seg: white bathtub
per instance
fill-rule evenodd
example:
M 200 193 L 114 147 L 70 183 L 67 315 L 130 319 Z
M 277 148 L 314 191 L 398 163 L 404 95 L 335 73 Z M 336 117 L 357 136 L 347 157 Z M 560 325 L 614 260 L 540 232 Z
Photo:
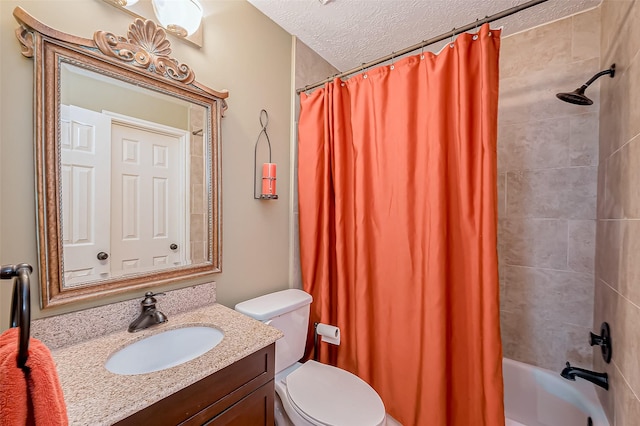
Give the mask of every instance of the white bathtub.
M 610 426 L 597 397 L 594 385 L 579 378 L 574 381 L 563 379 L 558 372 L 543 369 L 527 364 L 504 358 L 503 365 L 506 426 L 587 426 L 590 416 L 594 426 Z

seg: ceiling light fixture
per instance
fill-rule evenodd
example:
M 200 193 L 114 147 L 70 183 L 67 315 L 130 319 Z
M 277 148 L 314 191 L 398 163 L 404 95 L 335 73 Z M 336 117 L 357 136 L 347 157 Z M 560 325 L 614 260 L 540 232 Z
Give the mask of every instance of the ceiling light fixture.
M 168 31 L 181 37 L 186 37 L 191 35 L 197 31 L 201 23 L 203 15 L 203 9 L 198 0 L 152 0 L 154 12 L 160 23 Z
M 137 3 L 139 1 L 137 0 L 108 0 L 108 2 L 120 7 L 126 7 L 131 6 Z

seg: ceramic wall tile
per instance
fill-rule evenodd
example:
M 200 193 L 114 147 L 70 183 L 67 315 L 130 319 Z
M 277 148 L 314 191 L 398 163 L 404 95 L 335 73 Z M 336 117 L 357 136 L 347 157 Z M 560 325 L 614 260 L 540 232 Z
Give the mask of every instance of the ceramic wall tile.
M 606 177 L 607 173 L 606 160 L 599 162 L 598 169 L 597 196 L 597 216 L 598 220 L 606 218 L 606 198 Z
M 625 66 L 633 60 L 636 54 L 640 49 L 640 4 L 636 1 L 616 0 L 614 1 L 607 1 L 608 5 L 603 5 L 603 9 L 610 9 L 609 12 L 613 12 L 616 16 L 612 17 L 609 13 L 603 15 L 602 31 L 603 37 L 607 39 L 607 46 L 603 42 L 602 59 L 602 68 L 608 67 L 612 63 L 616 63 L 616 65 Z M 616 23 L 603 22 L 605 19 L 615 21 Z
M 571 165 L 570 156 L 571 144 L 570 140 L 571 134 L 570 117 L 562 117 L 546 120 L 529 122 L 500 126 L 498 130 L 498 169 L 502 171 L 527 170 L 535 169 L 565 167 Z
M 205 197 L 205 188 L 203 184 L 191 184 L 191 207 L 192 211 L 202 212 L 205 211 L 205 205 L 204 201 Z
M 562 102 L 556 98 L 556 93 L 573 91 L 600 69 L 600 9 L 594 10 L 504 38 L 502 46 L 498 125 L 498 171 L 505 181 L 499 201 L 507 206 L 499 211 L 498 248 L 500 269 L 502 334 L 505 356 L 559 371 L 567 360 L 587 368 L 591 367 L 592 351 L 585 341 L 593 322 L 594 261 L 596 198 L 598 189 L 599 131 L 600 80 L 593 84 L 586 93 L 596 104 L 589 108 Z M 606 189 L 604 172 L 600 176 L 602 193 Z
M 570 117 L 570 143 L 569 154 L 571 166 L 598 166 L 598 148 L 599 126 L 599 116 L 597 111 Z
M 593 322 L 594 279 L 592 274 L 525 267 L 507 266 L 504 270 L 505 276 L 504 307 L 505 311 L 518 312 L 524 315 L 538 316 L 554 322 L 572 324 L 589 328 Z
M 596 219 L 596 211 L 597 167 L 593 166 L 516 172 L 507 172 L 507 217 L 565 218 L 574 219 Z
M 624 227 L 621 233 L 621 244 L 619 248 L 612 248 L 619 251 L 619 261 L 618 288 L 619 293 L 637 306 L 640 306 L 640 261 L 638 260 L 640 253 L 640 221 L 636 220 L 624 221 Z
M 607 390 L 600 387 L 595 387 L 596 392 L 609 421 L 610 426 L 615 426 L 615 421 L 613 417 L 614 413 L 614 405 L 616 390 L 618 385 L 618 381 L 614 373 L 616 371 L 616 366 L 612 363 L 608 364 L 603 361 L 599 347 L 594 347 L 593 356 L 593 370 L 597 372 L 606 372 L 608 375 L 609 389 Z
M 593 274 L 594 270 L 595 247 L 596 239 L 596 220 L 570 220 L 568 223 L 568 265 L 569 269 L 578 272 Z
M 627 17 L 631 12 L 636 0 L 607 0 L 602 2 L 601 11 L 601 55 L 605 61 L 608 60 L 608 52 L 612 51 L 614 44 L 620 42 L 621 30 Z
M 568 220 L 544 219 L 528 219 L 500 219 L 501 235 L 503 243 L 503 260 L 506 265 L 538 267 L 563 270 L 567 270 L 568 228 Z
M 600 27 L 601 17 L 601 13 L 600 8 L 596 8 L 589 11 L 573 16 L 572 21 L 571 54 L 573 61 L 600 57 L 600 35 L 601 31 Z
M 619 301 L 615 314 L 615 355 L 615 362 L 619 367 L 621 373 L 630 387 L 636 395 L 640 395 L 640 326 L 640 307 L 633 304 L 624 297 L 619 296 Z M 612 331 L 612 342 L 614 333 Z
M 618 220 L 600 220 L 597 224 L 595 273 L 597 278 L 602 280 L 614 288 L 617 288 L 620 274 L 619 266 L 621 257 L 621 248 L 623 243 L 624 233 L 626 226 L 626 222 Z
M 624 145 L 610 156 L 606 161 L 607 173 L 605 180 L 605 217 L 615 219 L 636 219 L 640 218 L 640 185 L 637 184 L 640 180 L 640 136 L 636 136 L 634 139 Z
M 572 39 L 572 24 L 571 19 L 563 19 L 511 36 L 504 37 L 501 43 L 501 56 L 510 60 L 501 62 L 500 74 L 506 78 L 525 74 L 546 69 L 551 64 L 564 63 L 571 61 Z M 539 42 L 544 39 L 544 43 Z
M 506 175 L 503 173 L 499 173 L 497 177 L 497 193 L 498 213 L 498 217 L 504 217 L 506 210 Z
M 616 308 L 614 304 L 616 300 L 615 293 L 610 287 L 600 280 L 596 280 L 594 295 L 594 318 L 593 331 L 597 332 L 600 328 L 601 323 L 605 321 L 609 323 L 613 331 L 615 330 L 612 318 Z M 614 400 L 616 392 L 617 382 L 613 379 L 613 374 L 616 368 L 615 361 L 608 364 L 604 362 L 601 353 L 600 347 L 595 346 L 593 353 L 593 370 L 599 372 L 605 372 L 609 374 L 610 386 L 608 391 L 601 388 L 596 388 L 597 393 L 612 426 L 614 425 Z
M 623 144 L 622 134 L 622 121 L 624 105 L 625 101 L 617 91 L 622 87 L 619 82 L 619 78 L 612 81 L 606 82 L 607 84 L 602 85 L 601 96 L 599 127 L 599 158 L 601 164 L 615 151 Z
M 613 375 L 611 384 L 614 390 L 615 394 L 614 404 L 615 408 L 615 426 L 625 426 L 636 425 L 640 416 L 640 402 L 632 390 L 628 385 L 620 370 L 616 369 Z
M 593 83 L 585 93 L 594 102 L 594 106 L 588 107 L 567 103 L 557 99 L 556 94 L 560 92 L 570 92 L 581 86 L 599 70 L 600 66 L 599 59 L 595 58 L 567 64 L 554 65 L 546 68 L 544 72 L 528 74 L 528 86 L 531 104 L 531 118 L 537 120 L 563 116 L 571 116 L 585 113 L 590 108 L 597 109 L 600 97 L 598 88 L 601 80 Z
M 502 77 L 500 81 L 498 105 L 498 125 L 502 126 L 529 122 L 531 116 L 531 112 L 532 105 L 530 100 L 529 87 L 530 83 L 526 77 L 515 76 L 507 78 Z M 505 57 L 503 53 L 501 62 L 505 62 Z
M 604 189 L 598 202 L 603 204 L 603 212 L 602 219 L 619 219 L 623 218 L 624 212 L 622 196 L 623 189 L 622 185 L 629 185 L 625 181 L 623 174 L 623 160 L 624 150 L 618 150 L 612 154 L 609 158 L 601 159 L 601 166 L 603 163 L 606 170 L 604 178 Z
M 602 128 L 600 132 L 601 142 L 601 159 L 606 158 L 640 133 L 640 122 L 637 118 L 640 111 L 640 101 L 637 96 L 631 95 L 640 92 L 640 79 L 638 75 L 640 68 L 639 61 L 636 57 L 632 64 L 625 64 L 616 62 L 616 73 L 613 79 L 601 79 L 602 95 L 603 101 L 600 109 L 601 115 L 600 124 Z
M 560 101 L 555 95 L 560 92 L 570 92 L 579 87 L 598 71 L 600 66 L 598 58 L 575 62 L 549 65 L 544 71 L 535 72 L 509 77 L 502 77 L 500 81 L 499 110 L 498 125 L 507 125 L 584 114 L 585 106 L 575 105 Z M 597 108 L 599 98 L 598 81 L 589 87 L 587 94 L 594 102 Z
M 538 317 L 527 312 L 502 312 L 502 319 L 503 335 L 506 341 L 502 343 L 505 357 L 560 372 L 567 361 L 574 365 L 589 369 L 592 368 L 592 359 L 593 355 L 590 347 L 587 342 L 587 337 L 591 327 L 582 327 L 569 324 L 561 324 L 554 321 Z

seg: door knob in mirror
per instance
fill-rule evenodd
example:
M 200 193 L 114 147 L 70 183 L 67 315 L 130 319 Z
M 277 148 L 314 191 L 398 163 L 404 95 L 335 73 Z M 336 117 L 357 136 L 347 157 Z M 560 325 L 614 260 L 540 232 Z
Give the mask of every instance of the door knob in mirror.
M 103 252 L 99 252 L 97 255 L 97 259 L 102 261 L 108 259 L 109 255 L 107 253 Z

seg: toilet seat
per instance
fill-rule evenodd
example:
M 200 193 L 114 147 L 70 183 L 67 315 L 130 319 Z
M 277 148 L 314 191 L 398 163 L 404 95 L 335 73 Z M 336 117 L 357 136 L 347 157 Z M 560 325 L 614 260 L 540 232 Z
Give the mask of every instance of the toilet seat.
M 342 369 L 312 361 L 308 361 L 286 377 L 286 383 L 287 395 L 293 407 L 300 415 L 313 424 L 325 426 L 376 426 L 384 423 L 385 417 L 385 409 L 382 400 L 372 387 L 356 376 Z

